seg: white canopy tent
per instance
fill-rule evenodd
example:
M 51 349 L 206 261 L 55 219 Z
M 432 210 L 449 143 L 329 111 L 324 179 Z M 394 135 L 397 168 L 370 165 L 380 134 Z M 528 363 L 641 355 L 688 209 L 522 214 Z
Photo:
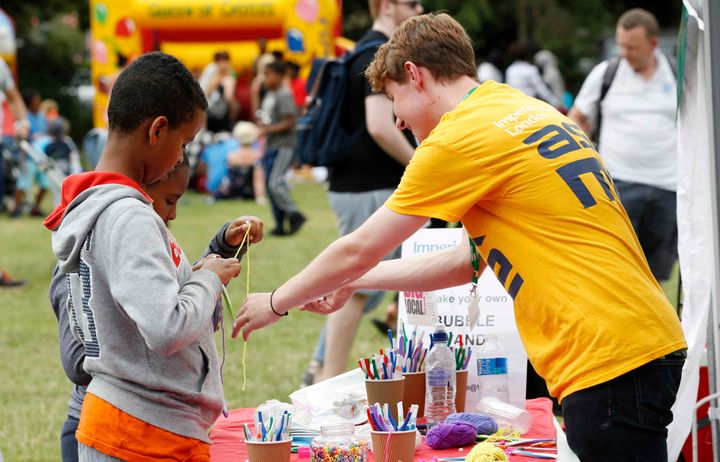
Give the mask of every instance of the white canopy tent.
M 669 460 L 676 460 L 696 418 L 696 405 L 700 364 L 707 351 L 710 394 L 717 392 L 719 366 L 718 303 L 720 283 L 719 194 L 720 174 L 720 3 L 707 0 L 684 0 L 684 14 L 678 58 L 680 86 L 678 128 L 678 220 L 680 268 L 684 287 L 683 326 L 689 348 L 678 397 L 673 410 L 675 419 L 669 428 L 668 442 Z M 712 427 L 714 460 L 720 459 L 718 427 L 717 399 L 710 403 L 710 416 Z

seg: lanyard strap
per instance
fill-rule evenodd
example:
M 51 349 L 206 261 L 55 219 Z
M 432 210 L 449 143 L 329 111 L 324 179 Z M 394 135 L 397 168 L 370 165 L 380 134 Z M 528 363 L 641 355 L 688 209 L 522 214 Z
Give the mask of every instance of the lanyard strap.
M 468 98 L 479 86 L 475 86 L 466 93 L 460 101 L 461 102 Z
M 472 267 L 474 271 L 472 279 L 472 283 L 471 294 L 475 294 L 479 278 L 480 260 L 480 256 L 478 252 L 475 244 L 472 239 L 473 238 L 468 238 L 470 244 L 471 250 L 471 257 Z

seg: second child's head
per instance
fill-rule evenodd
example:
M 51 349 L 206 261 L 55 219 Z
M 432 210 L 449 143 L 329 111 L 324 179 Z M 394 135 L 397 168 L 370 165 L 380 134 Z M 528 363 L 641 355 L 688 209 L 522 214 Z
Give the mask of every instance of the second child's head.
M 132 137 L 137 140 L 144 169 L 142 181 L 145 184 L 153 183 L 164 176 L 182 161 L 185 146 L 192 140 L 204 125 L 204 112 L 207 107 L 207 100 L 201 88 L 188 69 L 174 57 L 160 52 L 154 52 L 142 56 L 129 65 L 118 77 L 113 87 L 108 108 L 109 131 L 109 144 L 113 138 L 124 137 Z
M 187 156 L 185 156 L 182 163 L 180 164 L 164 179 L 159 180 L 145 187 L 146 192 L 153 200 L 153 208 L 166 225 L 176 218 L 176 207 L 179 200 L 186 191 L 188 186 L 190 170 Z
M 264 83 L 269 90 L 277 90 L 282 86 L 284 77 L 285 77 L 287 70 L 287 65 L 284 61 L 278 60 L 274 60 L 266 65 L 264 72 Z

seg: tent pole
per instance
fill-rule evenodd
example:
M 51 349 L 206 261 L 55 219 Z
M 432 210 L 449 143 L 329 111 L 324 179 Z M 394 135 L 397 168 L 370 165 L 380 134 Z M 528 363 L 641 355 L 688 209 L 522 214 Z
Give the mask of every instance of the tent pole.
M 715 248 L 718 249 L 720 223 L 718 223 L 720 198 L 718 184 L 720 184 L 720 128 L 720 62 L 720 2 L 716 1 L 703 0 L 703 13 L 705 28 L 704 34 L 705 46 L 705 60 L 708 84 L 707 88 L 711 95 L 711 102 L 707 116 L 710 128 L 709 139 L 709 145 L 714 163 L 714 176 L 713 181 L 714 207 L 712 221 Z M 718 392 L 718 362 L 719 357 L 718 346 L 718 302 L 720 296 L 717 292 L 720 287 L 720 256 L 717 252 L 714 256 L 715 280 L 713 286 L 715 292 L 711 298 L 711 305 L 708 317 L 708 335 L 707 339 L 708 359 L 709 394 L 712 396 Z M 718 399 L 710 400 L 709 414 L 712 430 L 713 453 L 716 458 L 720 457 L 720 428 L 718 424 Z

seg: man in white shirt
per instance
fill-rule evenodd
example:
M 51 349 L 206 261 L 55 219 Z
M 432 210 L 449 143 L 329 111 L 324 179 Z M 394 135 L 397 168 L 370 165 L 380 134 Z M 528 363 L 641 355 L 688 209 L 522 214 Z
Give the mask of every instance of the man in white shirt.
M 568 116 L 588 133 L 599 125 L 599 152 L 616 185 L 621 200 L 630 218 L 654 276 L 660 281 L 668 279 L 677 254 L 676 189 L 676 167 L 677 148 L 675 119 L 676 111 L 676 81 L 671 62 L 657 49 L 659 26 L 654 16 L 644 9 L 631 9 L 620 17 L 616 31 L 616 37 L 621 56 L 616 72 L 605 96 L 601 97 L 603 81 L 610 62 L 605 61 L 597 65 L 587 77 Z

